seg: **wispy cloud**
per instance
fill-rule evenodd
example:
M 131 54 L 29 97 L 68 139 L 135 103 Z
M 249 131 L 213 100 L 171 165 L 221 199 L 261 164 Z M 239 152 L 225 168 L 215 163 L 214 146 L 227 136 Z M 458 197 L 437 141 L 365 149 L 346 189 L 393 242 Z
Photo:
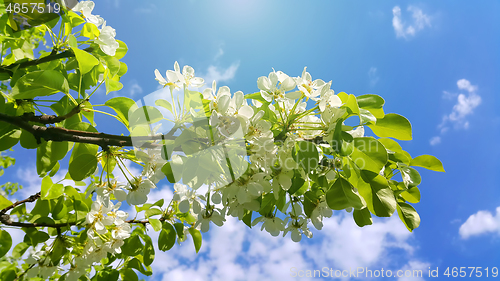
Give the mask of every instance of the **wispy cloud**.
M 138 94 L 142 94 L 143 92 L 143 90 L 141 86 L 134 80 L 129 88 L 129 95 L 133 97 L 134 95 Z
M 456 103 L 453 107 L 451 113 L 443 116 L 442 121 L 438 126 L 441 136 L 452 127 L 456 129 L 468 129 L 470 125 L 469 121 L 467 120 L 467 116 L 473 114 L 475 109 L 480 105 L 482 101 L 481 97 L 477 94 L 478 86 L 472 84 L 466 79 L 461 79 L 457 81 L 457 88 L 465 93 L 454 94 L 446 91 L 443 92 L 443 98 L 448 99 L 452 99 L 456 96 Z M 429 140 L 431 145 L 436 145 L 440 143 L 441 139 L 438 135 Z
M 368 76 L 370 85 L 370 87 L 373 87 L 378 83 L 379 79 L 378 71 L 376 67 L 371 67 L 368 72 Z
M 217 66 L 211 65 L 208 68 L 205 74 L 199 75 L 205 80 L 205 84 L 210 86 L 213 80 L 217 81 L 218 82 L 216 83 L 229 81 L 234 78 L 241 62 L 237 61 L 231 64 L 228 68 L 222 68 Z
M 156 5 L 152 3 L 148 3 L 148 5 L 145 4 L 147 3 L 141 2 L 141 5 L 137 5 L 139 6 L 134 10 L 135 13 L 146 14 L 150 14 L 154 12 L 158 9 Z
M 476 236 L 487 233 L 495 233 L 500 234 L 500 207 L 496 207 L 496 214 L 494 215 L 488 211 L 479 211 L 468 218 L 465 223 L 462 224 L 459 229 L 459 233 L 462 239 L 468 239 L 469 237 Z
M 412 13 L 412 19 L 411 23 L 405 22 L 402 18 L 401 8 L 399 6 L 395 6 L 392 11 L 393 11 L 393 21 L 392 21 L 394 29 L 398 38 L 403 38 L 408 39 L 416 35 L 416 33 L 422 30 L 426 27 L 431 27 L 431 20 L 428 15 L 424 14 L 422 10 L 414 6 L 410 6 L 406 9 Z
M 431 137 L 430 144 L 433 146 L 438 144 L 441 143 L 441 138 L 442 137 L 436 136 L 432 138 Z

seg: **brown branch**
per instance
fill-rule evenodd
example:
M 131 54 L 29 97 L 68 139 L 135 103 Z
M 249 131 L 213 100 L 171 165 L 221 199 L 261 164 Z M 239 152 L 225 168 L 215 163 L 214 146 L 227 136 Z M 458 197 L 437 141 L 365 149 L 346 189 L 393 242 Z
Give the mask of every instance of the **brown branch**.
M 78 224 L 77 222 L 55 223 L 54 224 L 48 223 L 33 223 L 15 222 L 11 220 L 10 215 L 5 214 L 10 210 L 22 204 L 34 202 L 41 197 L 41 193 L 39 192 L 33 195 L 32 195 L 26 199 L 18 201 L 11 205 L 5 208 L 0 211 L 0 222 L 5 225 L 19 227 L 28 227 L 26 228 L 34 227 L 38 227 L 61 228 L 70 226 L 74 226 Z M 145 225 L 149 223 L 149 220 L 140 220 L 132 219 L 124 222 L 128 223 L 139 223 Z M 166 219 L 163 217 L 159 219 L 162 223 Z
M 2 215 L 6 214 L 6 212 L 18 206 L 19 205 L 30 202 L 33 202 L 37 200 L 41 195 L 41 193 L 39 192 L 35 194 L 30 196 L 29 198 L 19 201 L 18 201 L 11 205 L 5 208 L 0 211 L 0 215 Z
M 42 115 L 36 116 L 35 117 L 33 113 L 25 113 L 25 114 L 21 116 L 24 120 L 38 123 L 43 124 L 54 124 L 59 123 L 79 113 L 82 109 L 82 103 L 81 103 L 75 107 L 69 112 L 66 114 L 62 116 L 50 115 Z M 88 99 L 84 100 L 88 102 Z

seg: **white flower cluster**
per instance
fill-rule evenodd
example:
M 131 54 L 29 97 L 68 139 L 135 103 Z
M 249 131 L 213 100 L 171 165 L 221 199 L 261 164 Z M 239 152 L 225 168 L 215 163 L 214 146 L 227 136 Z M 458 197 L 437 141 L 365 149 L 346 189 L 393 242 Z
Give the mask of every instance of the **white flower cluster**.
M 240 132 L 247 144 L 249 168 L 243 175 L 227 185 L 209 190 L 204 194 L 199 194 L 198 188 L 177 183 L 174 186 L 176 192 L 174 198 L 181 212 L 191 212 L 199 217 L 195 226 L 201 226 L 202 231 L 208 231 L 210 221 L 219 226 L 223 224 L 226 215 L 237 217 L 242 220 L 248 210 L 258 212 L 262 206 L 258 199 L 263 195 L 272 194 L 277 201 L 281 192 L 289 190 L 296 172 L 309 182 L 308 175 L 293 159 L 292 152 L 295 142 L 301 140 L 331 133 L 337 121 L 345 112 L 341 100 L 331 88 L 331 81 L 327 83 L 320 79 L 314 80 L 304 67 L 301 77 L 291 77 L 280 71 L 273 71 L 266 77 L 260 77 L 257 81 L 261 96 L 267 103 L 260 102 L 254 99 L 251 105 L 247 103 L 244 95 L 240 90 L 232 94 L 227 86 L 217 88 L 216 82 L 202 92 L 203 98 L 209 101 L 210 118 L 209 123 L 220 136 L 229 138 Z M 322 218 L 332 216 L 332 210 L 327 206 L 324 196 L 309 217 L 304 214 L 301 202 L 288 202 L 282 210 L 285 215 L 284 220 L 272 213 L 257 218 L 251 223 L 255 225 L 262 221 L 262 228 L 275 236 L 281 233 L 285 235 L 290 232 L 293 241 L 300 241 L 302 234 L 310 238 L 312 234 L 306 225 L 310 222 L 318 229 L 322 229 Z M 155 70 L 156 80 L 163 86 L 169 86 L 171 90 L 177 88 L 184 88 L 190 85 L 198 87 L 202 85 L 203 79 L 195 77 L 193 68 L 185 65 L 181 74 L 177 61 L 173 71 L 167 71 L 166 78 L 162 77 L 159 71 Z M 288 128 L 280 142 L 276 142 L 276 137 L 271 130 L 274 124 L 264 118 L 265 112 L 271 112 L 275 114 L 278 124 L 288 124 Z M 357 129 L 347 132 L 356 137 L 363 137 L 364 131 L 360 125 Z M 306 110 L 308 99 L 316 101 L 316 109 Z M 291 116 L 297 117 L 289 123 Z
M 106 21 L 98 15 L 93 15 L 92 12 L 94 8 L 95 4 L 93 1 L 80 1 L 74 6 L 72 10 L 76 12 L 81 12 L 83 16 L 87 22 L 93 24 L 99 28 L 102 25 L 99 36 L 93 41 L 98 44 L 101 50 L 106 54 L 112 56 L 116 55 L 116 51 L 119 47 L 119 43 L 115 40 L 116 33 L 115 29 L 111 27 L 106 25 Z
M 86 273 L 86 271 L 93 263 L 98 262 L 103 258 L 107 257 L 107 253 L 116 254 L 121 254 L 121 247 L 124 243 L 124 240 L 130 237 L 131 229 L 130 224 L 125 222 L 128 217 L 128 213 L 119 210 L 121 202 L 115 204 L 107 198 L 104 198 L 98 195 L 96 201 L 92 204 L 90 212 L 86 215 L 86 221 L 89 226 L 87 233 L 87 240 L 84 247 L 83 252 L 80 256 L 77 256 L 73 262 L 73 266 L 68 272 L 65 280 L 78 280 L 79 277 Z

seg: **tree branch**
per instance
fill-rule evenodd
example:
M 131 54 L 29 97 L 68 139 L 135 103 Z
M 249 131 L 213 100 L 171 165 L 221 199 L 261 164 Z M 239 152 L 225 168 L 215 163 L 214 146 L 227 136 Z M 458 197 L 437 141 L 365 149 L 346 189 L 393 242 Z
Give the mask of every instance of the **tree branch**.
M 77 222 L 55 223 L 54 224 L 48 223 L 33 223 L 15 222 L 11 220 L 10 215 L 5 214 L 10 210 L 22 204 L 34 202 L 41 197 L 41 193 L 39 192 L 33 195 L 32 195 L 26 199 L 18 201 L 11 205 L 5 208 L 0 211 L 0 222 L 5 225 L 19 227 L 28 227 L 26 228 L 37 227 L 62 228 L 70 226 L 74 226 L 78 224 Z M 135 224 L 133 223 L 141 224 L 145 225 L 149 223 L 149 220 L 139 220 L 132 219 L 124 222 Z M 163 218 L 158 219 L 163 222 L 166 219 L 162 217 Z

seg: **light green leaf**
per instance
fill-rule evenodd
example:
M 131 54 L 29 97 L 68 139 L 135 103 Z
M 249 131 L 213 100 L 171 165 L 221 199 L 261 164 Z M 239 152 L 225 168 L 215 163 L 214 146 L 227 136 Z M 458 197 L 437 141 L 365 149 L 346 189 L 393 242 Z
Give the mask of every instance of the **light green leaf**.
M 415 229 L 419 226 L 420 222 L 420 216 L 412 206 L 406 203 L 402 202 L 398 202 L 397 208 L 399 217 L 403 222 L 409 231 L 411 231 Z
M 128 127 L 129 123 L 128 118 L 129 110 L 133 109 L 131 108 L 135 106 L 136 106 L 134 101 L 132 99 L 125 97 L 115 97 L 105 102 L 105 105 L 111 108 L 116 112 L 118 117 L 122 120 L 122 123 Z
M 64 185 L 62 184 L 54 184 L 49 176 L 45 176 L 42 180 L 41 191 L 41 199 L 47 200 L 51 199 L 55 199 L 61 196 L 64 192 Z
M 202 236 L 199 230 L 198 230 L 193 227 L 192 227 L 188 229 L 188 230 L 191 235 L 193 239 L 194 244 L 196 252 L 197 253 L 198 253 L 201 247 L 202 243 Z
M 86 23 L 83 27 L 81 33 L 82 36 L 87 37 L 91 39 L 93 39 L 96 37 L 98 37 L 100 32 L 99 31 L 96 25 L 91 23 Z
M 13 88 L 12 87 L 11 97 L 15 99 L 32 99 L 38 96 L 46 96 L 61 92 L 68 94 L 69 92 L 69 87 L 68 83 L 66 79 L 59 71 L 51 70 L 40 70 L 31 72 L 23 76 L 18 80 Z
M 351 113 L 358 115 L 359 115 L 360 112 L 357 101 L 356 102 L 356 97 L 352 94 L 351 93 L 348 97 L 347 101 L 345 104 L 346 107 L 350 109 Z
M 160 231 L 162 228 L 162 224 L 159 219 L 150 218 L 149 221 L 155 232 L 156 231 Z
M 445 172 L 445 171 L 441 162 L 439 159 L 431 155 L 422 155 L 416 157 L 410 161 L 410 166 L 416 166 L 425 168 L 431 170 L 441 172 Z
M 402 192 L 401 195 L 405 200 L 411 203 L 416 203 L 420 202 L 421 195 L 419 190 L 416 186 Z
M 73 51 L 77 60 L 80 72 L 83 75 L 89 72 L 93 69 L 93 67 L 99 64 L 99 60 L 96 58 L 91 54 L 85 51 L 81 50 L 77 48 L 71 48 Z
M 156 208 L 152 208 L 147 210 L 146 209 L 145 214 L 146 218 L 148 218 L 152 216 L 158 215 L 162 215 L 160 214 L 164 213 L 160 210 Z
M 412 134 L 411 123 L 404 117 L 397 114 L 391 113 L 386 115 L 381 119 L 377 119 L 376 124 L 368 125 L 372 130 L 374 134 L 380 137 L 389 137 L 401 140 L 412 140 Z
M 123 88 L 123 84 L 118 81 L 115 80 L 111 78 L 107 77 L 105 80 L 106 90 L 106 95 L 111 92 L 116 91 L 118 91 L 122 89 Z
M 6 199 L 4 196 L 0 195 L 0 210 L 5 208 L 13 204 L 10 200 Z
M 162 120 L 163 116 L 161 112 L 156 108 L 151 106 L 143 106 L 141 107 L 136 109 L 132 112 L 130 113 L 129 117 L 130 127 L 138 126 L 143 125 L 151 125 Z
M 401 162 L 405 164 L 410 164 L 411 156 L 408 152 L 404 151 L 398 143 L 392 139 L 388 138 L 381 138 L 377 140 L 384 145 L 384 146 L 387 150 L 389 158 L 390 159 L 396 162 Z
M 119 47 L 117 49 L 114 57 L 118 59 L 119 59 L 123 58 L 126 54 L 128 50 L 128 49 L 127 45 L 123 42 L 119 40 L 115 40 L 119 43 Z
M 165 108 L 171 112 L 172 112 L 172 107 L 170 103 L 166 100 L 162 99 L 159 99 L 155 101 L 155 104 L 158 106 L 160 106 Z

